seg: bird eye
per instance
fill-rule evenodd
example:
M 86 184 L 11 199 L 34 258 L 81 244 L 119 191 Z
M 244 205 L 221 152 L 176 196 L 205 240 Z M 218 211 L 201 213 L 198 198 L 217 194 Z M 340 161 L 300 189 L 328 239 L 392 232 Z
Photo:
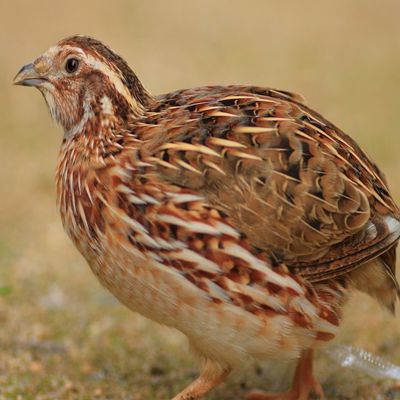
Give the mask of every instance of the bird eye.
M 76 72 L 78 68 L 79 64 L 79 60 L 76 58 L 70 58 L 66 61 L 65 66 L 65 71 L 70 74 Z

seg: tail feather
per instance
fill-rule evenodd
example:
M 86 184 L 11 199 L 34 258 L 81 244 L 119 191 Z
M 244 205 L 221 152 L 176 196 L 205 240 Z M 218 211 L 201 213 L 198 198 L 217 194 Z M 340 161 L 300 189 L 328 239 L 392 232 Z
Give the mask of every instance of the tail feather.
M 397 242 L 394 246 L 385 253 L 381 255 L 381 259 L 385 269 L 385 271 L 391 282 L 396 292 L 398 298 L 400 299 L 400 285 L 398 279 L 397 281 L 396 272 L 396 254 Z M 395 303 L 395 298 L 394 301 Z
M 393 314 L 395 313 L 396 298 L 400 298 L 400 285 L 396 278 L 396 245 L 395 245 L 377 258 L 368 262 L 349 274 L 352 283 L 355 288 L 370 295 L 375 299 Z

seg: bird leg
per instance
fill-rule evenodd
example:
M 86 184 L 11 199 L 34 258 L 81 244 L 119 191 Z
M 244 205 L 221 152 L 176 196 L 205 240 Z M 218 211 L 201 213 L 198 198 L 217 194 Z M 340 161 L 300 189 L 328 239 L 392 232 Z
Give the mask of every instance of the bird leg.
M 256 390 L 249 393 L 246 398 L 248 400 L 308 400 L 310 392 L 314 392 L 321 400 L 324 397 L 322 388 L 315 378 L 313 372 L 313 350 L 307 350 L 302 353 L 300 360 L 297 365 L 292 387 L 289 391 L 280 393 L 268 393 Z
M 199 399 L 208 392 L 221 382 L 230 373 L 230 369 L 221 367 L 220 365 L 210 360 L 205 360 L 202 367 L 201 371 L 200 376 L 181 392 L 171 400 L 194 400 Z

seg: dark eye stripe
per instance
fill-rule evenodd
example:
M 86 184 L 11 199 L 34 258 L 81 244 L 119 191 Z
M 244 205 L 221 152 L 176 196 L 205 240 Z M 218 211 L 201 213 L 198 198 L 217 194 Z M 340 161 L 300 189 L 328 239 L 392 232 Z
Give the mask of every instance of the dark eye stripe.
M 76 72 L 79 66 L 79 60 L 76 58 L 70 58 L 66 61 L 65 66 L 65 68 L 66 72 L 71 74 L 72 73 Z

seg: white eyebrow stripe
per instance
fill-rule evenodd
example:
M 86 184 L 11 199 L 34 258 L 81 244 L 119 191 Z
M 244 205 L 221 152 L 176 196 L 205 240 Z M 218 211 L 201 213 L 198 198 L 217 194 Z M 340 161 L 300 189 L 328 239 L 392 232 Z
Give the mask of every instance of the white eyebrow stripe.
M 92 56 L 86 54 L 85 58 L 85 62 L 94 69 L 95 69 L 101 72 L 110 79 L 111 82 L 119 93 L 122 95 L 131 107 L 135 109 L 139 107 L 138 103 L 136 101 L 133 97 L 126 85 L 123 84 L 122 80 L 122 76 L 115 71 L 111 69 L 108 65 Z
M 73 52 L 78 54 L 83 57 L 86 57 L 86 53 L 80 48 L 67 45 L 57 45 L 50 47 L 46 52 L 47 55 L 52 56 L 56 55 L 58 53 L 62 50 L 65 50 Z

